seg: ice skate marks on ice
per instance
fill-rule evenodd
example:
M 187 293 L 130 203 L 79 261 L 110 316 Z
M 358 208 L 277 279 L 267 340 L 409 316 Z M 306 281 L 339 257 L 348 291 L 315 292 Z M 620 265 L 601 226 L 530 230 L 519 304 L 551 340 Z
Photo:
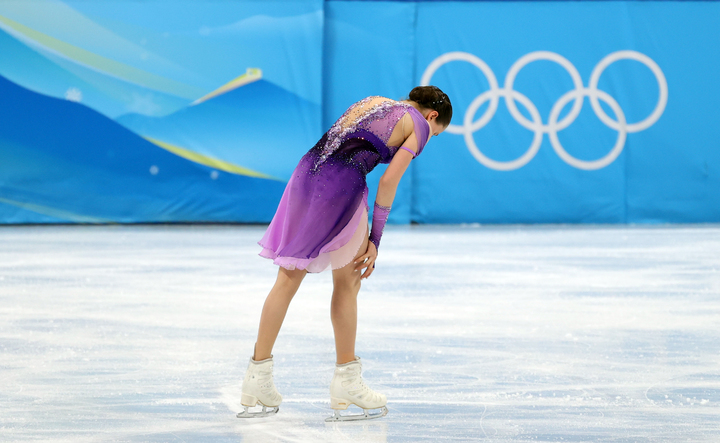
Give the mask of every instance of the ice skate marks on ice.
M 253 405 L 250 399 L 244 398 L 240 385 L 232 385 L 220 388 L 220 401 L 227 406 L 230 411 L 235 412 L 237 418 L 259 418 L 274 415 L 279 411 L 279 406 L 269 408 L 257 400 Z M 236 401 L 240 398 L 241 402 Z M 248 402 L 248 405 L 243 404 Z M 252 411 L 250 408 L 254 408 Z
M 217 390 L 220 394 L 219 400 L 232 412 L 238 413 L 243 410 L 243 406 L 238 402 L 238 398 L 241 398 L 241 392 L 242 394 L 241 386 L 237 384 L 225 386 Z

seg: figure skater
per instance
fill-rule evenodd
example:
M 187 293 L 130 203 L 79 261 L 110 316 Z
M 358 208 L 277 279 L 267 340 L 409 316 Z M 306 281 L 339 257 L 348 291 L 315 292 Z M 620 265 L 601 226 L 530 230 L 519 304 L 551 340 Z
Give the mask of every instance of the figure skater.
M 370 277 L 374 269 L 381 237 L 401 178 L 412 160 L 420 154 L 431 135 L 437 136 L 447 128 L 452 116 L 452 105 L 447 95 L 435 86 L 419 86 L 411 91 L 407 100 L 399 101 L 377 96 L 367 97 L 352 105 L 332 126 L 312 149 L 303 156 L 288 182 L 275 215 L 259 244 L 263 248 L 260 255 L 273 260 L 279 267 L 277 279 L 264 304 L 255 349 L 243 381 L 241 402 L 245 409 L 237 417 L 258 417 L 276 413 L 282 399 L 274 384 L 272 350 L 290 303 L 307 272 L 316 273 L 331 267 L 333 280 L 331 315 L 336 347 L 336 367 L 330 387 L 331 406 L 335 413 L 327 421 L 376 418 L 387 414 L 386 396 L 369 389 L 361 377 L 361 359 L 355 355 L 357 320 L 357 296 L 361 286 L 361 279 Z M 372 228 L 368 237 L 368 211 L 366 175 L 380 163 L 390 163 L 379 182 L 372 220 Z M 363 415 L 340 415 L 338 411 L 347 409 L 351 403 L 365 410 Z M 248 407 L 263 405 L 262 412 L 250 412 Z

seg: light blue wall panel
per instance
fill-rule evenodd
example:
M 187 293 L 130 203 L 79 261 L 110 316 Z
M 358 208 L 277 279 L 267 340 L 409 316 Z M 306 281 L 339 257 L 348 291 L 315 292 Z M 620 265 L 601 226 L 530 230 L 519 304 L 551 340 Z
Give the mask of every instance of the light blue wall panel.
M 414 74 L 414 28 L 416 5 L 411 3 L 379 2 L 327 2 L 325 8 L 324 87 L 324 107 L 323 118 L 325 130 L 354 102 L 371 95 L 378 95 L 396 99 L 403 99 L 415 85 Z M 401 181 L 390 217 L 390 223 L 410 223 L 413 182 L 412 166 Z M 379 165 L 368 177 L 370 207 L 374 201 L 379 179 L 385 169 L 385 165 Z
M 436 60 L 438 67 L 430 81 L 448 92 L 454 104 L 456 133 L 445 133 L 416 161 L 414 220 L 427 223 L 483 222 L 494 223 L 582 222 L 700 222 L 720 220 L 720 162 L 717 147 L 720 140 L 717 105 L 720 89 L 714 73 L 720 72 L 720 55 L 717 43 L 720 39 L 720 4 L 702 2 L 467 2 L 459 4 L 419 2 L 416 77 L 419 81 Z M 562 107 L 561 98 L 575 90 L 585 97 L 578 114 L 559 127 L 550 123 L 553 107 L 558 106 L 558 121 L 563 122 L 575 101 L 570 94 Z M 512 115 L 505 99 L 512 96 L 521 115 Z M 524 157 L 536 136 L 538 151 Z M 493 97 L 498 97 L 497 108 L 485 116 Z M 588 98 L 598 96 L 599 111 L 595 112 Z M 616 111 L 624 115 L 627 125 L 620 127 Z M 511 88 L 506 82 L 510 71 L 516 74 Z M 491 89 L 487 75 L 496 79 L 498 85 Z M 599 77 L 595 85 L 590 85 L 594 71 Z M 534 124 L 529 108 L 538 110 Z
M 697 222 L 720 222 L 720 111 L 718 104 L 720 100 L 720 44 L 720 2 L 690 2 L 658 3 L 633 2 L 627 5 L 629 23 L 634 31 L 633 44 L 646 48 L 652 48 L 653 56 L 667 79 L 669 94 L 667 107 L 659 121 L 642 132 L 631 135 L 628 148 L 627 189 L 628 222 L 638 223 Z M 620 97 L 633 94 L 633 84 L 615 82 L 623 87 L 617 92 Z M 640 109 L 634 121 L 644 118 L 650 110 Z M 650 85 L 654 84 L 654 78 L 646 72 L 644 79 Z M 620 71 L 609 68 L 608 74 L 617 75 Z

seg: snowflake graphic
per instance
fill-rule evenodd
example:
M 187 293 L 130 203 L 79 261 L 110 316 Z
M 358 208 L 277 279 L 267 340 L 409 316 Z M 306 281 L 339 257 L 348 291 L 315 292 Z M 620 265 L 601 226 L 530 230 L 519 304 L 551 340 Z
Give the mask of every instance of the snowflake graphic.
M 82 93 L 78 88 L 72 87 L 65 92 L 65 98 L 70 101 L 77 102 L 81 102 L 82 100 Z

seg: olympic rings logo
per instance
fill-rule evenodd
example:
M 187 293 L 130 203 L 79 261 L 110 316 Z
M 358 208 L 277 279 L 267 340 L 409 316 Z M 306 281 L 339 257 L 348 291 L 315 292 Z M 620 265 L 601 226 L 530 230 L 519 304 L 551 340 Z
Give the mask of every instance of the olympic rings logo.
M 543 135 L 547 133 L 553 148 L 560 158 L 573 167 L 586 170 L 597 170 L 605 167 L 614 161 L 622 151 L 628 134 L 645 130 L 658 120 L 666 107 L 668 95 L 667 81 L 660 67 L 650 57 L 635 51 L 625 50 L 611 53 L 602 59 L 593 69 L 588 87 L 584 87 L 581 77 L 574 65 L 561 55 L 548 51 L 539 51 L 528 53 L 513 64 L 506 75 L 504 87 L 500 88 L 493 72 L 485 62 L 473 54 L 462 52 L 452 52 L 441 55 L 429 64 L 421 78 L 421 85 L 429 85 L 433 75 L 443 65 L 452 61 L 463 61 L 471 63 L 482 71 L 488 82 L 490 89 L 482 93 L 472 101 L 465 114 L 462 126 L 450 124 L 446 130 L 451 133 L 463 135 L 467 146 L 473 156 L 482 164 L 491 169 L 508 171 L 520 168 L 529 162 L 536 154 L 541 146 Z M 659 87 L 659 99 L 652 113 L 645 119 L 636 123 L 628 123 L 621 108 L 615 99 L 604 91 L 597 89 L 599 80 L 604 70 L 613 63 L 625 59 L 635 60 L 647 66 L 655 76 Z M 509 161 L 496 161 L 484 155 L 476 145 L 473 134 L 485 126 L 495 115 L 500 97 L 504 98 L 509 112 L 520 125 L 534 132 L 534 137 L 529 149 L 519 158 Z M 536 106 L 524 95 L 512 88 L 519 71 L 528 64 L 539 60 L 552 61 L 560 65 L 569 73 L 575 88 L 561 96 L 552 107 L 547 124 L 543 123 Z M 558 138 L 558 132 L 566 128 L 575 121 L 581 110 L 586 96 L 590 99 L 591 106 L 596 115 L 604 124 L 618 132 L 616 143 L 607 155 L 597 160 L 587 161 L 573 157 L 562 146 Z M 608 116 L 599 104 L 600 99 L 614 111 L 617 121 Z M 528 120 L 517 108 L 516 101 L 521 103 L 528 111 L 533 120 Z M 474 121 L 475 115 L 480 107 L 489 100 L 489 106 L 481 117 Z M 563 107 L 574 100 L 571 111 L 558 122 Z

